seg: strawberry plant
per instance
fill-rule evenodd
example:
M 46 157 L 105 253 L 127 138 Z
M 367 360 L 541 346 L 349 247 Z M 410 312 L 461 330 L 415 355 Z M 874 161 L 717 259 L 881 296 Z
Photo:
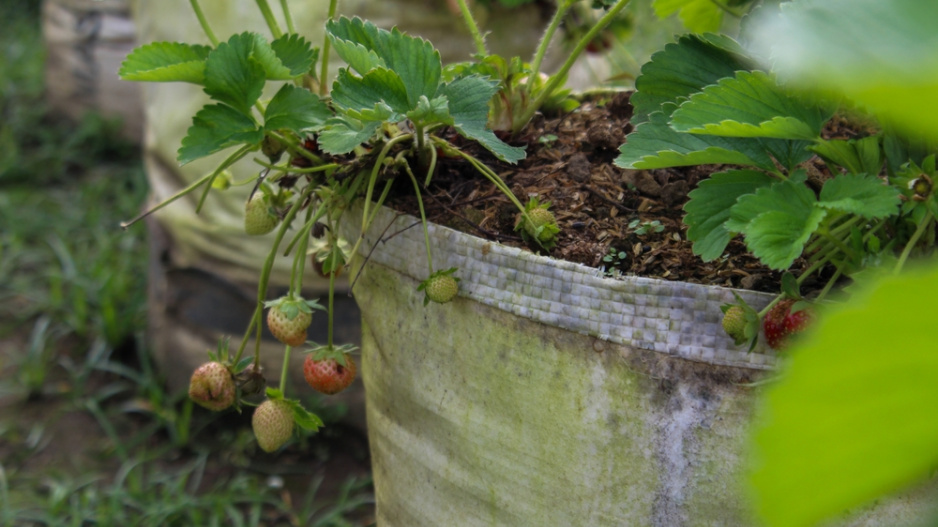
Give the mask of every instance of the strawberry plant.
M 874 129 L 864 136 L 846 139 L 828 137 L 822 132 L 837 112 L 857 114 L 842 101 L 802 95 L 778 81 L 771 71 L 758 67 L 756 59 L 728 36 L 710 34 L 685 36 L 653 56 L 636 82 L 633 124 L 637 125 L 620 149 L 616 164 L 625 168 L 649 169 L 706 164 L 725 166 L 698 184 L 684 208 L 688 239 L 692 241 L 694 253 L 707 262 L 721 257 L 733 237 L 741 235 L 748 250 L 770 269 L 789 270 L 797 259 L 806 258 L 809 265 L 800 275 L 782 283 L 793 291 L 788 297 L 800 298 L 797 288 L 810 278 L 823 283 L 813 301 L 824 302 L 833 288 L 880 268 L 898 273 L 912 255 L 933 252 L 934 213 L 930 171 L 934 172 L 934 156 L 922 158 L 902 138 L 886 129 Z M 765 332 L 773 348 L 782 341 L 775 322 L 765 320 L 771 330 Z M 766 318 L 777 307 L 775 302 L 758 315 Z
M 212 409 L 256 403 L 250 399 L 261 392 L 264 380 L 259 361 L 262 323 L 286 346 L 279 390 L 269 391 L 255 414 L 255 432 L 263 450 L 275 450 L 287 440 L 293 427 L 287 421 L 315 425 L 315 418 L 296 403 L 283 403 L 288 361 L 293 348 L 304 348 L 319 359 L 333 359 L 333 371 L 350 381 L 356 373 L 350 347 L 333 343 L 333 312 L 335 280 L 358 249 L 395 181 L 403 181 L 416 194 L 426 234 L 421 194 L 436 173 L 439 156 L 460 160 L 492 183 L 518 210 L 517 227 L 536 249 L 553 247 L 558 228 L 551 212 L 534 197 L 526 207 L 480 155 L 513 164 L 526 157 L 525 147 L 505 143 L 543 106 L 575 106 L 562 85 L 573 62 L 627 4 L 628 0 L 602 1 L 593 6 L 604 11 L 602 17 L 586 30 L 557 74 L 548 77 L 540 71 L 549 44 L 576 2 L 560 0 L 531 62 L 491 55 L 465 1 L 455 0 L 475 41 L 478 54 L 472 62 L 443 66 L 439 53 L 429 41 L 356 18 L 330 16 L 325 23 L 325 37 L 319 48 L 294 30 L 287 2 L 282 2 L 288 29 L 284 31 L 265 0 L 256 1 L 272 37 L 248 31 L 218 39 L 196 0 L 191 3 L 210 45 L 159 41 L 141 46 L 128 55 L 119 73 L 124 80 L 148 82 L 185 82 L 200 86 L 211 101 L 197 111 L 177 153 L 181 165 L 218 153 L 226 154 L 216 169 L 124 226 L 190 193 L 200 192 L 197 213 L 213 188 L 221 191 L 233 185 L 253 185 L 251 197 L 244 205 L 244 232 L 251 236 L 269 236 L 271 247 L 259 277 L 256 310 L 236 350 L 229 357 L 227 345 L 193 381 L 193 397 Z M 418 287 L 427 302 L 446 303 L 454 298 L 458 289 L 457 269 L 435 270 L 427 237 L 428 278 Z M 291 256 L 293 264 L 289 292 L 279 299 L 267 300 L 268 284 L 275 259 Z M 326 306 L 301 297 L 302 279 L 308 263 L 330 281 Z M 338 225 L 355 201 L 361 203 L 361 236 L 354 240 L 340 239 Z M 328 318 L 325 344 L 306 343 L 314 309 L 324 309 Z M 249 157 L 258 165 L 256 177 L 235 183 L 227 172 L 231 166 Z M 345 65 L 330 79 L 328 58 L 333 51 Z M 482 155 L 468 152 L 470 142 L 483 147 Z M 245 350 L 253 337 L 256 351 L 248 358 Z M 307 374 L 325 369 L 310 365 Z

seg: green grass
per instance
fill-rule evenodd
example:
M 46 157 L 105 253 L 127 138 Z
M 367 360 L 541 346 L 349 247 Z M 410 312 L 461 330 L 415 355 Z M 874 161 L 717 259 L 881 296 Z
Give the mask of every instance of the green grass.
M 148 189 L 137 147 L 119 138 L 119 125 L 91 113 L 75 124 L 54 115 L 43 100 L 43 52 L 37 0 L 0 3 L 0 361 L 0 526 L 41 525 L 291 525 L 352 526 L 369 522 L 373 503 L 368 476 L 351 477 L 324 491 L 323 470 L 334 450 L 318 436 L 305 436 L 278 457 L 258 453 L 250 430 L 249 413 L 213 414 L 193 407 L 184 394 L 170 394 L 148 356 L 145 334 L 147 239 L 142 223 L 123 232 L 118 223 L 138 214 Z

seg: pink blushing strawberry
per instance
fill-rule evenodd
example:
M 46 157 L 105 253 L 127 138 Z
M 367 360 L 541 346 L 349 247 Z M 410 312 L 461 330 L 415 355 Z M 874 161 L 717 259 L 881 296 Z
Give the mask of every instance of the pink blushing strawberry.
M 228 368 L 222 363 L 213 361 L 203 364 L 196 369 L 191 377 L 189 389 L 189 397 L 198 404 L 213 411 L 221 411 L 231 406 L 235 399 L 235 382 Z
M 304 362 L 304 376 L 308 384 L 314 389 L 324 394 L 331 395 L 344 390 L 354 381 L 357 371 L 357 365 L 353 358 L 347 353 L 340 349 L 324 347 L 309 353 Z

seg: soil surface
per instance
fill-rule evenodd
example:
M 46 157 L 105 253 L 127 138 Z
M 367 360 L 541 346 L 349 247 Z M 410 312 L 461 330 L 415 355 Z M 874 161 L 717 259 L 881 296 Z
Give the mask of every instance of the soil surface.
M 778 293 L 781 273 L 767 268 L 749 254 L 740 237 L 732 240 L 721 258 L 706 263 L 693 253 L 682 219 L 689 192 L 710 173 L 730 167 L 718 166 L 681 167 L 656 170 L 625 170 L 612 164 L 627 134 L 632 131 L 630 93 L 624 92 L 585 102 L 570 114 L 539 116 L 510 144 L 527 147 L 527 157 L 516 165 L 499 162 L 482 148 L 452 133 L 444 137 L 491 165 L 523 203 L 535 196 L 542 202 L 549 201 L 560 228 L 556 246 L 546 253 L 552 257 L 604 269 L 609 276 L 633 275 Z M 518 209 L 487 180 L 461 159 L 443 159 L 424 198 L 428 219 L 483 238 L 544 253 L 542 248 L 527 244 L 514 229 Z M 400 182 L 388 203 L 390 207 L 416 216 L 420 215 L 411 185 Z M 806 264 L 801 258 L 791 268 L 796 272 Z M 810 290 L 813 284 L 803 284 L 803 290 Z

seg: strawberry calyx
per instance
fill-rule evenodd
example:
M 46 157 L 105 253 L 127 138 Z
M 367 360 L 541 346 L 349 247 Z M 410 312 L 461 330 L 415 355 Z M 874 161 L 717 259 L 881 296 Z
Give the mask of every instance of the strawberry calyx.
M 315 300 L 307 300 L 293 293 L 291 293 L 274 300 L 267 301 L 263 304 L 266 308 L 279 310 L 287 319 L 292 320 L 296 318 L 301 313 L 312 314 L 313 309 L 323 310 L 327 309 Z
M 343 367 L 348 367 L 349 355 L 358 349 L 355 345 L 348 344 L 338 346 L 332 345 L 316 345 L 307 350 L 311 358 L 316 361 L 333 360 Z

